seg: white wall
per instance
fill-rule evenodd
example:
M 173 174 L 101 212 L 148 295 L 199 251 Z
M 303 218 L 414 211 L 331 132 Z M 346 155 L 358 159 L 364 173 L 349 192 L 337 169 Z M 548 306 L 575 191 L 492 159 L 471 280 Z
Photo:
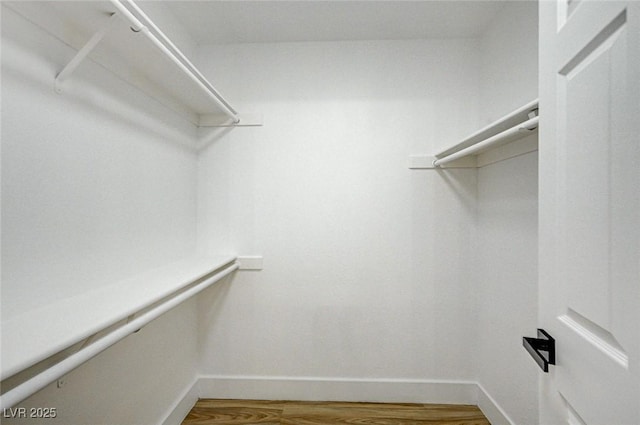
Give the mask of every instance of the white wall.
M 520 336 L 535 331 L 535 154 L 480 169 L 441 172 L 408 170 L 406 160 L 410 153 L 433 152 L 534 97 L 537 54 L 511 56 L 504 42 L 535 47 L 535 27 L 536 8 L 526 3 L 510 3 L 481 40 L 452 40 L 282 44 L 202 47 L 198 56 L 204 72 L 243 111 L 264 113 L 265 127 L 202 131 L 199 158 L 188 147 L 193 128 L 91 63 L 80 68 L 68 93 L 60 97 L 52 91 L 53 75 L 74 52 L 3 10 L 2 129 L 2 318 L 6 318 L 50 302 L 105 284 L 191 252 L 195 238 L 202 253 L 264 254 L 265 270 L 237 275 L 231 284 L 218 285 L 199 299 L 197 327 L 194 302 L 179 308 L 71 374 L 67 388 L 48 387 L 25 404 L 63 406 L 64 424 L 113 422 L 104 412 L 118 411 L 118 423 L 157 423 L 193 379 L 196 338 L 200 341 L 199 372 L 214 378 L 211 383 L 242 377 L 274 382 L 297 380 L 390 384 L 464 384 L 477 379 L 515 423 L 535 423 L 535 367 L 520 348 Z M 453 391 L 436 400 L 433 393 L 373 393 L 365 384 L 353 399 L 461 401 L 466 395 Z M 296 398 L 334 396 L 320 389 L 312 394 L 296 394 Z M 156 400 L 145 406 L 151 382 Z M 506 348 L 495 361 L 495 344 Z
M 477 276 L 479 316 L 477 320 L 478 340 L 476 347 L 478 381 L 515 424 L 537 424 L 537 366 L 521 345 L 521 336 L 535 335 L 537 324 L 537 159 L 536 152 L 481 168 L 478 172 L 478 239 L 479 243 Z
M 197 64 L 243 111 L 264 113 L 264 127 L 235 129 L 220 139 L 204 144 L 199 157 L 199 198 L 198 223 L 201 249 L 215 253 L 223 247 L 214 241 L 227 240 L 238 253 L 264 255 L 265 270 L 236 276 L 232 285 L 220 288 L 217 300 L 202 298 L 200 308 L 201 373 L 222 379 L 261 378 L 265 390 L 253 389 L 250 396 L 271 396 L 268 383 L 310 377 L 310 381 L 339 379 L 345 382 L 360 379 L 466 380 L 474 377 L 470 342 L 475 333 L 474 285 L 467 270 L 475 216 L 475 170 L 460 170 L 444 174 L 411 171 L 406 166 L 409 153 L 430 152 L 476 128 L 478 42 L 473 40 L 265 44 L 201 47 Z M 288 396 L 333 398 L 337 393 L 306 394 L 302 391 Z M 362 400 L 373 396 L 365 391 L 349 395 Z M 215 393 L 216 380 L 207 388 Z M 227 395 L 248 396 L 241 391 Z M 398 396 L 388 392 L 387 400 Z
M 2 6 L 2 320 L 117 281 L 192 253 L 195 247 L 196 155 L 190 144 L 195 132 L 194 128 L 90 61 L 82 63 L 62 96 L 53 91 L 53 77 L 76 52 Z M 68 385 L 61 389 L 49 387 L 26 401 L 27 405 L 58 408 L 59 420 L 50 423 L 79 424 L 127 424 L 156 423 L 168 410 L 195 376 L 194 364 L 196 345 L 195 303 L 191 303 L 171 313 L 69 375 Z
M 198 46 L 191 34 L 191 28 L 184 27 L 169 9 L 166 3 L 159 1 L 147 1 L 136 3 L 157 27 L 171 40 L 174 45 L 178 47 L 187 58 L 193 58 Z
M 537 1 L 525 0 L 519 1 L 505 1 L 505 6 L 494 19 L 480 39 L 481 57 L 480 77 L 481 119 L 482 124 L 489 124 L 509 112 L 538 97 L 537 63 L 538 41 L 538 20 Z
M 478 250 L 476 283 L 478 290 L 478 307 L 476 356 L 478 381 L 513 423 L 522 425 L 538 423 L 537 408 L 537 366 L 522 347 L 521 336 L 535 335 L 537 322 L 537 151 L 526 155 L 490 165 L 478 170 Z M 481 39 L 481 121 L 486 124 L 537 97 L 537 2 L 508 2 Z M 482 396 L 478 402 L 488 415 L 492 410 L 492 403 Z M 491 423 L 498 425 L 502 419 L 498 414 Z

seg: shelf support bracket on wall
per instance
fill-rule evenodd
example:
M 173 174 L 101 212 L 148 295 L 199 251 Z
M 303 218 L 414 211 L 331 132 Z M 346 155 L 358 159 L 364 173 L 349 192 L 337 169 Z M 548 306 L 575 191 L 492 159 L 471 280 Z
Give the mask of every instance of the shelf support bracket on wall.
M 109 19 L 102 28 L 93 35 L 89 40 L 76 54 L 71 60 L 56 76 L 54 84 L 55 91 L 62 94 L 64 81 L 70 77 L 70 76 L 80 64 L 90 53 L 110 30 L 115 22 L 118 18 L 117 13 L 113 13 Z

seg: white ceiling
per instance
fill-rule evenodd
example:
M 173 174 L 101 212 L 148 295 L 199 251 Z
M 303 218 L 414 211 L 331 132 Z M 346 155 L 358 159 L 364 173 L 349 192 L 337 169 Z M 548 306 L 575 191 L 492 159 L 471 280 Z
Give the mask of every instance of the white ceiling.
M 431 38 L 476 37 L 486 29 L 495 15 L 504 6 L 504 1 L 425 1 L 379 1 L 369 0 L 351 1 L 347 0 L 319 1 L 315 0 L 283 1 L 264 0 L 260 1 L 228 1 L 211 0 L 207 1 L 169 1 L 165 3 L 176 17 L 192 35 L 198 44 L 213 44 L 314 41 L 409 39 Z

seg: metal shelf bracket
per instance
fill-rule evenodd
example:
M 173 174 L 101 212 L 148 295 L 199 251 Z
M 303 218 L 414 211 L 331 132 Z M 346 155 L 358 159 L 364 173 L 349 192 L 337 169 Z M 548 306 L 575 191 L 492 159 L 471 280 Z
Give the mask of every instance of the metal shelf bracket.
M 80 50 L 76 54 L 71 60 L 57 75 L 54 82 L 55 91 L 59 94 L 63 92 L 63 84 L 66 79 L 68 79 L 75 70 L 97 45 L 110 30 L 115 22 L 118 18 L 117 13 L 113 13 L 109 19 L 100 30 L 98 30 Z

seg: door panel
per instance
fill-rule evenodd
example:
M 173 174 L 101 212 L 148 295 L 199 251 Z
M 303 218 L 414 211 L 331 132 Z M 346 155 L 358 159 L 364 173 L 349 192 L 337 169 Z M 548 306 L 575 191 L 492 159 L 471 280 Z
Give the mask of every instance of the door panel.
M 613 199 L 610 192 L 612 175 L 620 164 L 614 164 L 611 157 L 612 147 L 614 143 L 612 124 L 620 119 L 612 115 L 612 105 L 623 101 L 615 98 L 616 94 L 624 92 L 625 80 L 613 80 L 613 70 L 622 64 L 612 58 L 617 57 L 611 50 L 625 46 L 625 29 L 620 28 L 580 61 L 571 60 L 572 68 L 565 67 L 558 75 L 558 121 L 563 124 L 563 131 L 558 133 L 557 142 L 561 151 L 558 157 L 560 167 L 559 192 L 566 194 L 559 202 L 560 225 L 564 229 L 563 268 L 567 307 L 606 331 L 611 332 L 612 294 L 616 289 L 616 281 L 611 279 L 612 241 L 610 237 L 613 227 L 624 224 L 612 222 L 613 205 L 622 200 Z M 611 90 L 616 85 L 622 85 L 622 90 Z
M 540 322 L 556 339 L 557 363 L 549 375 L 541 378 L 541 424 L 640 425 L 640 349 L 640 201 L 640 123 L 639 75 L 637 63 L 640 55 L 639 30 L 639 2 L 583 1 L 576 3 L 541 1 L 540 68 L 540 105 L 541 115 L 540 150 Z

